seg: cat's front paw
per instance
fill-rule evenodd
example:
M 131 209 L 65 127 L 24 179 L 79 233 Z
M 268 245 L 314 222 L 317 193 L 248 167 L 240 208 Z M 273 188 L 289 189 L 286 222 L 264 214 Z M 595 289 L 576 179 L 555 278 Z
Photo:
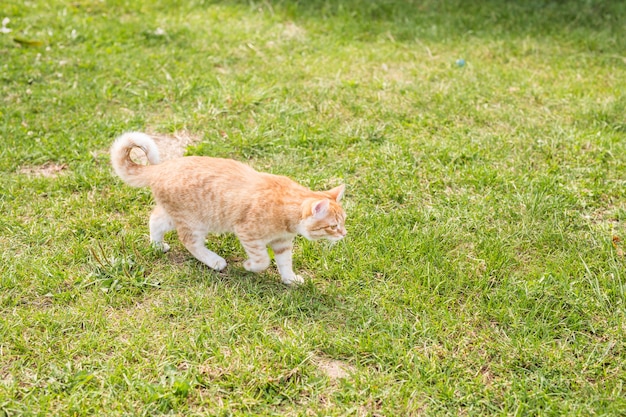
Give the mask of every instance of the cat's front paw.
M 294 274 L 290 277 L 284 277 L 282 278 L 282 282 L 287 285 L 300 285 L 304 283 L 304 279 L 302 276 Z
M 226 268 L 227 264 L 227 263 L 223 258 L 219 257 L 219 258 L 214 260 L 211 265 L 209 265 L 211 268 L 217 271 L 221 271 Z
M 245 261 L 243 265 L 246 270 L 251 272 L 255 272 L 256 273 L 261 272 L 268 268 L 269 264 L 269 260 L 266 262 L 256 262 L 249 259 Z
M 220 259 L 217 263 L 213 268 L 218 271 L 220 271 L 225 268 L 226 268 L 226 262 L 224 259 Z

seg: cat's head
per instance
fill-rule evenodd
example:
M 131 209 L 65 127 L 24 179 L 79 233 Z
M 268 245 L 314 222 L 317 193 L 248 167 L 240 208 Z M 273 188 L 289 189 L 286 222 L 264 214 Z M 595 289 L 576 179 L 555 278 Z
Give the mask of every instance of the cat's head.
M 346 236 L 345 221 L 346 216 L 344 211 L 339 203 L 345 191 L 345 185 L 341 185 L 330 190 L 322 193 L 321 198 L 313 198 L 305 200 L 302 205 L 302 215 L 301 220 L 298 226 L 298 233 L 310 240 L 327 239 L 333 241 L 337 241 Z

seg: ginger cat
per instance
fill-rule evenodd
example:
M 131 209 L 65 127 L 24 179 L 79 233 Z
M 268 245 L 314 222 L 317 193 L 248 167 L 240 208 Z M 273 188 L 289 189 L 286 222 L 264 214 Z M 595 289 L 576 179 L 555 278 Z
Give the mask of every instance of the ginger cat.
M 184 246 L 201 262 L 218 271 L 224 269 L 227 264 L 223 258 L 205 247 L 206 234 L 232 232 L 237 235 L 248 256 L 243 265 L 246 270 L 256 272 L 264 271 L 270 264 L 267 246 L 272 248 L 283 284 L 302 284 L 303 278 L 295 274 L 292 267 L 292 251 L 294 237 L 299 234 L 310 240 L 327 239 L 335 242 L 346 236 L 345 213 L 339 203 L 344 193 L 345 184 L 326 191 L 314 192 L 283 176 L 261 173 L 242 163 L 229 159 L 192 156 L 179 158 L 159 163 L 159 152 L 155 143 L 146 133 L 130 132 L 119 137 L 111 147 L 111 159 L 114 170 L 123 181 L 134 187 L 151 187 L 156 204 L 149 221 L 150 239 L 155 246 L 167 253 L 169 246 L 163 242 L 164 233 L 175 229 Z M 135 146 L 146 153 L 149 165 L 141 165 L 131 161 L 130 152 Z

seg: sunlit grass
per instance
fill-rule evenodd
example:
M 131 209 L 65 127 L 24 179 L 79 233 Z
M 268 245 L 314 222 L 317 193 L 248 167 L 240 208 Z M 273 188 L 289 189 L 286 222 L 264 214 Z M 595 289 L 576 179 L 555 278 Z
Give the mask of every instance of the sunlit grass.
M 618 2 L 381 1 L 229 1 L 187 2 L 12 2 L 0 4 L 0 19 L 8 18 L 0 41 L 0 415 L 457 415 L 620 415 L 626 407 L 623 394 L 624 364 L 626 118 L 625 7 Z M 314 189 L 347 183 L 348 239 L 332 246 L 298 239 L 294 263 L 307 282 L 297 290 L 283 287 L 274 268 L 259 276 L 243 270 L 244 253 L 234 236 L 211 236 L 206 243 L 230 262 L 225 272 L 217 274 L 198 263 L 171 234 L 172 251 L 164 256 L 149 248 L 147 222 L 152 203 L 149 190 L 126 187 L 111 173 L 107 149 L 116 136 L 131 129 L 168 135 L 191 134 L 195 140 L 186 153 L 236 158 L 263 170 L 289 176 Z

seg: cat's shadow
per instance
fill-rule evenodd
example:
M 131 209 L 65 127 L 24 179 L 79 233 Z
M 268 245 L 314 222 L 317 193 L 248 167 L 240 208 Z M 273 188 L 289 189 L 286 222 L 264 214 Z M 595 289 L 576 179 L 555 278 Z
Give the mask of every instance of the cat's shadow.
M 153 254 L 162 258 L 162 262 L 173 264 L 182 269 L 191 268 L 198 273 L 186 274 L 189 281 L 205 280 L 224 289 L 223 293 L 231 297 L 236 297 L 251 303 L 261 304 L 273 309 L 279 316 L 292 317 L 309 320 L 323 317 L 327 314 L 335 314 L 341 303 L 336 292 L 328 287 L 334 285 L 325 278 L 315 276 L 312 272 L 298 268 L 298 273 L 305 278 L 305 282 L 298 285 L 287 285 L 282 283 L 274 260 L 267 270 L 259 273 L 250 272 L 244 269 L 243 264 L 245 258 L 239 254 L 233 253 L 226 255 L 227 267 L 223 270 L 218 272 L 201 263 L 183 249 L 178 247 L 174 244 L 171 251 L 166 254 Z
M 233 262 L 229 259 L 229 264 L 226 269 L 220 272 L 216 272 L 206 268 L 212 275 L 210 279 L 228 288 L 234 296 L 256 303 L 261 303 L 274 310 L 277 315 L 287 317 L 297 317 L 301 319 L 316 319 L 336 310 L 339 302 L 335 293 L 326 290 L 328 283 L 317 280 L 305 271 L 301 271 L 306 282 L 298 285 L 286 285 L 281 282 L 279 273 L 273 265 L 263 272 L 257 273 L 246 271 L 241 263 Z

